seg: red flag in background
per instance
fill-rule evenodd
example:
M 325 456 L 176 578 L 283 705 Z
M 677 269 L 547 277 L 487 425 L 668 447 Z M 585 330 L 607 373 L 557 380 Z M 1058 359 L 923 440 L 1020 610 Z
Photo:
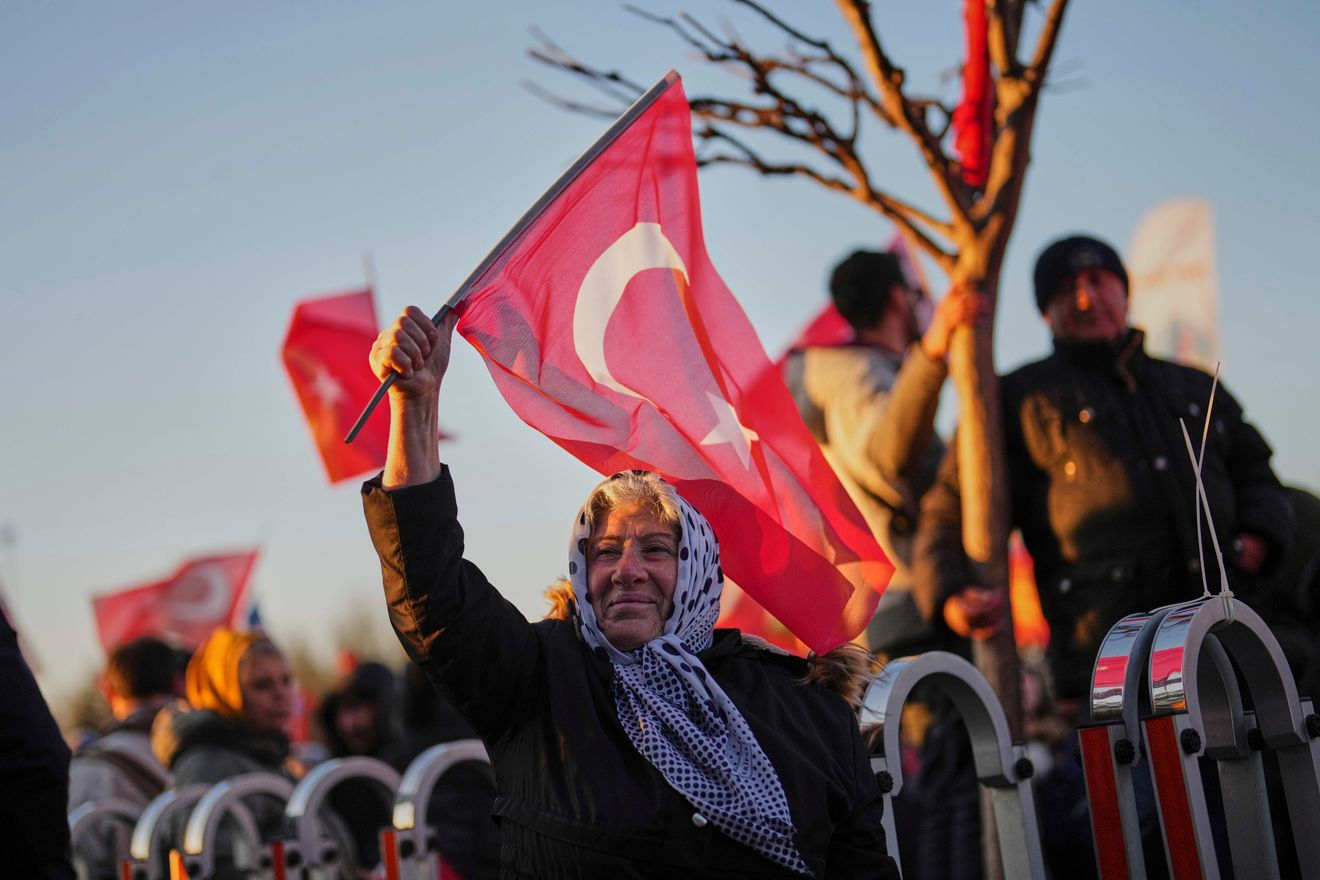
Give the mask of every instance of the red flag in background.
M 727 574 L 814 650 L 824 652 L 857 635 L 869 620 L 893 569 L 807 430 L 745 315 L 710 263 L 703 241 L 687 100 L 674 75 L 668 88 L 560 191 L 468 289 L 472 293 L 457 306 L 460 332 L 481 352 L 501 394 L 522 419 L 601 474 L 642 467 L 662 474 L 710 519 L 719 537 Z
M 248 552 L 199 558 L 186 562 L 167 579 L 93 598 L 94 614 L 101 643 L 107 652 L 127 641 L 147 635 L 171 639 L 191 648 L 196 647 L 216 626 L 239 626 L 246 615 L 248 607 L 247 595 L 251 573 L 257 557 L 257 550 Z
M 965 0 L 965 35 L 967 56 L 963 70 L 963 99 L 955 109 L 952 122 L 955 136 L 955 145 L 961 160 L 963 180 L 972 187 L 983 187 L 987 180 L 993 129 L 994 87 L 991 77 L 988 44 L 988 21 L 986 15 L 986 0 Z
M 383 468 L 386 455 L 389 423 L 388 408 L 380 407 L 371 417 L 353 444 L 345 444 L 342 439 L 380 383 L 368 365 L 368 353 L 379 332 L 371 288 L 358 291 L 304 300 L 296 304 L 282 350 L 282 358 L 332 484 Z

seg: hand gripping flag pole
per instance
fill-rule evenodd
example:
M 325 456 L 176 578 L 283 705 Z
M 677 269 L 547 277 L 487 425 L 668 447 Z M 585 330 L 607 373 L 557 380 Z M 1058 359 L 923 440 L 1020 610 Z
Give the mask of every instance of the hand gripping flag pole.
M 438 326 L 446 314 L 462 301 L 485 275 L 506 257 L 512 247 L 522 235 L 580 174 L 672 86 L 680 80 L 677 71 L 670 70 L 617 118 L 610 126 L 542 195 L 514 225 L 463 282 L 431 319 Z M 352 443 L 376 407 L 397 378 L 398 373 L 391 373 L 380 385 L 345 438 L 346 445 Z

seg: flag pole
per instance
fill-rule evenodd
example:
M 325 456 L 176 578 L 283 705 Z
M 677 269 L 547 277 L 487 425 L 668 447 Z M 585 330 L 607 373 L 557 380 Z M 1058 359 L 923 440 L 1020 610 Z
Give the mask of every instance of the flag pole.
M 374 294 L 377 286 L 376 272 L 373 253 L 369 249 L 363 253 L 363 265 L 366 284 L 368 289 Z
M 604 151 L 640 116 L 654 104 L 666 90 L 680 80 L 676 71 L 670 70 L 617 118 L 610 126 L 540 197 L 522 216 L 463 282 L 431 319 L 437 326 L 449 311 L 463 300 L 489 272 L 500 267 L 512 247 L 522 235 L 541 215 L 576 179 Z M 391 373 L 380 385 L 345 438 L 345 444 L 351 444 L 371 414 L 397 378 L 398 373 Z

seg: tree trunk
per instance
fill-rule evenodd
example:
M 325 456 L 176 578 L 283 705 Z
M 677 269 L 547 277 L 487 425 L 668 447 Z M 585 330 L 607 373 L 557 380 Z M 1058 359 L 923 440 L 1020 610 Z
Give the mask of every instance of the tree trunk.
M 949 356 L 950 374 L 958 394 L 960 415 L 957 440 L 964 549 L 968 557 L 974 584 L 1008 593 L 1007 546 L 1010 516 L 997 375 L 993 363 L 993 318 L 974 328 L 959 328 L 952 338 Z M 1006 714 L 1010 732 L 1015 743 L 1023 738 L 1019 670 L 1010 604 L 1007 600 L 997 634 L 989 640 L 973 640 L 972 660 L 996 694 Z M 961 246 L 958 276 L 979 286 L 987 300 L 987 311 L 995 315 L 1000 259 L 984 242 L 969 242 Z M 981 792 L 981 841 L 983 866 L 987 880 L 999 880 L 1004 874 L 989 791 Z

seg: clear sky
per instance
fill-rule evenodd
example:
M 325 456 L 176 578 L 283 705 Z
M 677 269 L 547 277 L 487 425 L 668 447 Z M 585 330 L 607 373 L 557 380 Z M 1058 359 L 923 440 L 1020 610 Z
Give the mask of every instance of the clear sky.
M 0 580 L 42 666 L 42 682 L 56 696 L 99 664 L 89 595 L 166 575 L 186 556 L 262 545 L 254 588 L 274 638 L 326 644 L 337 631 L 385 627 L 377 565 L 362 522 L 356 484 L 329 487 L 279 361 L 278 350 L 295 300 L 360 285 L 364 252 L 374 255 L 382 323 L 408 302 L 436 308 L 530 203 L 604 126 L 548 106 L 522 87 L 530 79 L 581 97 L 591 94 L 524 57 L 533 25 L 584 57 L 650 82 L 674 66 L 693 91 L 738 83 L 701 65 L 668 34 L 604 1 L 148 4 L 123 1 L 0 4 L 0 520 L 11 540 L 0 548 Z M 1314 439 L 1320 432 L 1320 305 L 1313 267 L 1320 226 L 1316 213 L 1320 6 L 1300 0 L 1255 5 L 1208 0 L 1078 2 L 1070 10 L 1057 54 L 1065 87 L 1047 91 L 1038 120 L 1029 180 L 1003 277 L 996 362 L 1005 369 L 1045 352 L 1048 340 L 1031 301 L 1030 267 L 1041 244 L 1066 231 L 1091 230 L 1122 248 L 1144 210 L 1167 197 L 1206 197 L 1216 210 L 1226 381 L 1273 444 L 1282 479 L 1320 488 Z M 470 554 L 529 616 L 542 613 L 539 591 L 563 570 L 569 518 L 596 477 L 511 414 L 473 352 L 461 343 L 442 402 L 442 426 L 458 435 L 442 452 L 455 470 Z M 765 181 L 733 168 L 702 173 L 703 209 L 711 257 L 775 355 L 823 301 L 826 269 L 852 247 L 886 243 L 893 229 L 876 215 L 802 181 Z M 919 86 L 954 98 L 957 83 L 940 81 L 962 54 L 958 0 L 873 3 L 886 46 Z M 883 185 L 930 205 L 928 184 L 906 141 L 879 131 L 868 140 Z M 798 26 L 852 49 L 831 2 L 773 3 Z M 710 1 L 688 6 L 754 37 L 762 33 L 735 4 Z

